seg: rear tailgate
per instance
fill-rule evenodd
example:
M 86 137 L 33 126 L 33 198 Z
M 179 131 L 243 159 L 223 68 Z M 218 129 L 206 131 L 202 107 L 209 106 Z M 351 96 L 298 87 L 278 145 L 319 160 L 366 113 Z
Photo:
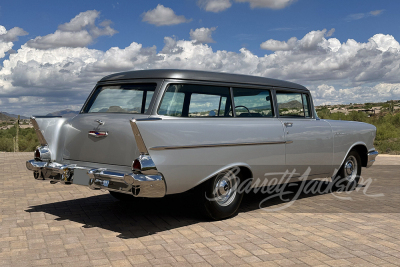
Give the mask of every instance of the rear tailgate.
M 133 160 L 139 156 L 139 152 L 135 140 L 129 120 L 133 118 L 137 119 L 150 117 L 143 114 L 90 113 L 85 114 L 80 114 L 70 120 L 68 124 L 64 126 L 67 132 L 66 135 L 63 157 L 68 160 L 89 162 L 116 165 L 130 166 Z M 99 133 L 99 137 L 94 136 L 89 134 L 90 131 Z M 105 125 L 101 125 L 98 120 L 102 121 Z M 103 135 L 106 131 L 108 135 Z

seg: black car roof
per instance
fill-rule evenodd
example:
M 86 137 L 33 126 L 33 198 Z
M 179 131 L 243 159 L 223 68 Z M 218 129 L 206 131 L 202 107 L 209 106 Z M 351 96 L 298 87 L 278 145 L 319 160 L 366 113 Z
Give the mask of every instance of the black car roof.
M 191 70 L 169 69 L 155 69 L 153 70 L 143 70 L 123 72 L 113 74 L 106 76 L 100 80 L 100 82 L 121 80 L 142 79 L 150 78 L 155 79 L 169 79 L 192 80 L 206 81 L 225 82 L 248 84 L 273 86 L 287 88 L 299 89 L 309 91 L 306 87 L 295 83 L 274 79 L 257 76 L 234 74 L 218 72 L 214 72 Z

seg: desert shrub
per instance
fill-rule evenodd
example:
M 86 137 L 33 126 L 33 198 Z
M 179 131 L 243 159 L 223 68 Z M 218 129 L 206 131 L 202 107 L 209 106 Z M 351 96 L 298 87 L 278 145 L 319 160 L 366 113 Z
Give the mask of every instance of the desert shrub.
M 7 138 L 2 138 L 1 136 L 0 141 L 0 151 L 8 152 L 12 152 L 13 150 L 13 141 L 11 137 L 11 139 Z
M 377 141 L 381 141 L 389 139 L 398 137 L 398 130 L 394 125 L 387 123 L 385 123 L 380 125 L 377 128 L 376 142 Z
M 35 131 L 31 128 L 23 129 L 19 128 L 19 151 L 24 152 L 34 151 L 35 149 L 39 144 Z M 0 130 L 0 151 L 11 152 L 15 151 L 14 150 L 13 143 L 13 139 L 16 135 L 16 129 L 17 128 L 13 127 L 12 128 L 5 130 Z

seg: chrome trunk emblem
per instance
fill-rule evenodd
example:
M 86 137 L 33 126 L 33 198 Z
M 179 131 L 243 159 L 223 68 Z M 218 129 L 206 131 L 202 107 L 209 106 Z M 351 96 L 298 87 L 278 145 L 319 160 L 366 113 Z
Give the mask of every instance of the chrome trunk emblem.
M 104 137 L 108 136 L 108 132 L 106 131 L 90 131 L 89 130 L 88 135 L 96 137 Z
M 94 121 L 96 122 L 100 125 L 104 125 L 105 123 L 105 122 L 99 119 Z

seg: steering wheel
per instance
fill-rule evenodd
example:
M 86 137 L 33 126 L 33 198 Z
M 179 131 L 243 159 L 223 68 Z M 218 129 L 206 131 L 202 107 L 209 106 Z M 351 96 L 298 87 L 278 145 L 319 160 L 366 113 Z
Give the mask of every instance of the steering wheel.
M 245 108 L 248 112 L 249 114 L 250 112 L 250 111 L 246 106 L 240 105 L 239 106 L 235 106 L 235 109 L 241 107 Z

